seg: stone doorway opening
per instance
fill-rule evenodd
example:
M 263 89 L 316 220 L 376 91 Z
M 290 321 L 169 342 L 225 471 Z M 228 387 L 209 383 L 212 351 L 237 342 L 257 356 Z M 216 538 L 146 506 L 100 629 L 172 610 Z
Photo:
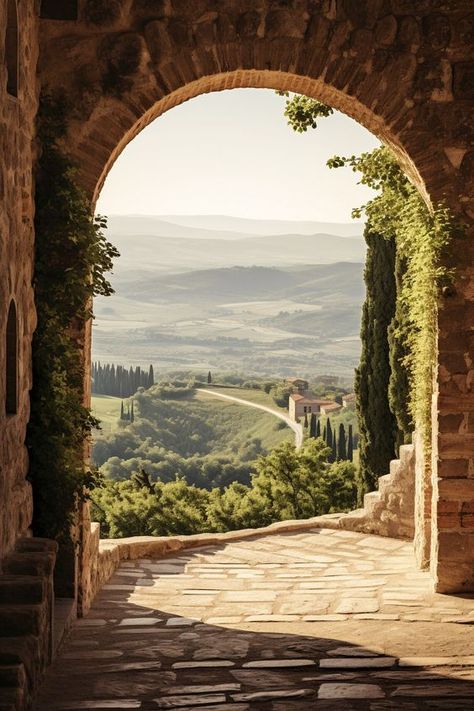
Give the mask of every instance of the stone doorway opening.
M 79 167 L 80 181 L 94 205 L 108 171 L 121 150 L 146 124 L 171 107 L 201 93 L 239 87 L 261 87 L 291 91 L 317 98 L 354 118 L 390 146 L 428 204 L 445 200 L 454 212 L 470 223 L 469 173 L 464 178 L 461 169 L 469 145 L 468 108 L 463 98 L 469 98 L 468 44 L 452 30 L 460 20 L 464 8 L 449 9 L 435 20 L 429 7 L 393 7 L 387 16 L 378 2 L 359 12 L 353 3 L 327 3 L 286 8 L 264 7 L 258 10 L 238 8 L 231 2 L 213 14 L 205 1 L 197 7 L 173 6 L 156 10 L 137 2 L 124 9 L 108 3 L 103 12 L 92 12 L 87 4 L 79 8 L 78 22 L 67 24 L 42 21 L 42 80 L 50 90 L 60 89 L 71 107 L 68 117 L 68 150 Z M 463 296 L 443 304 L 439 314 L 440 337 L 433 414 L 432 499 L 429 483 L 422 478 L 419 485 L 420 547 L 426 549 L 428 528 L 433 531 L 431 563 L 438 590 L 462 590 L 472 586 L 472 537 L 463 514 L 472 499 L 467 482 L 471 446 L 460 429 L 469 412 L 468 364 L 462 354 L 469 352 L 465 309 L 470 300 L 466 281 L 456 281 L 455 293 Z M 55 61 L 55 51 L 63 45 L 67 36 L 68 51 L 75 52 L 81 82 L 74 81 Z M 459 273 L 467 275 L 469 256 L 461 244 L 453 246 Z M 458 47 L 456 56 L 449 55 L 452 44 Z M 452 132 L 454 115 L 459 132 Z

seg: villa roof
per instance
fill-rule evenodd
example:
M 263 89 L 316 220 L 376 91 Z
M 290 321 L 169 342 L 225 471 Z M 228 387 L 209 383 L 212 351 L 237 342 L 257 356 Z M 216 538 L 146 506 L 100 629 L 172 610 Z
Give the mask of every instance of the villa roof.
M 333 401 L 329 403 L 322 404 L 321 407 L 324 408 L 325 412 L 329 412 L 341 409 L 341 405 L 338 403 Z
M 316 404 L 320 406 L 325 406 L 335 404 L 333 400 L 318 399 L 310 395 L 306 395 L 295 393 L 290 394 L 290 398 L 296 402 L 300 402 L 302 401 L 313 404 Z

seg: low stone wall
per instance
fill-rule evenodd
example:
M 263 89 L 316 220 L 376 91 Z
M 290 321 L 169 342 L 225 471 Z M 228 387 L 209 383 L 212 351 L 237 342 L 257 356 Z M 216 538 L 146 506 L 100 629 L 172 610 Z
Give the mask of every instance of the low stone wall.
M 2 574 L 0 578 L 0 697 L 2 710 L 22 711 L 29 708 L 36 689 L 53 654 L 54 618 L 54 598 L 53 577 L 58 545 L 50 540 L 34 538 L 22 538 L 17 541 L 14 551 L 2 561 Z
M 364 508 L 345 514 L 329 514 L 308 519 L 277 522 L 264 528 L 239 530 L 222 533 L 211 533 L 183 536 L 159 537 L 137 537 L 104 540 L 100 541 L 90 560 L 89 569 L 87 573 L 88 589 L 88 607 L 93 598 L 107 580 L 111 577 L 122 560 L 132 560 L 142 558 L 160 558 L 168 554 L 209 545 L 224 545 L 228 542 L 258 536 L 316 528 L 342 529 L 410 540 L 414 538 L 415 450 L 413 445 L 405 445 L 400 448 L 400 459 L 391 462 L 389 474 L 379 478 L 379 487 L 377 491 L 367 494 L 364 499 Z M 98 541 L 98 524 L 92 524 L 91 540 Z

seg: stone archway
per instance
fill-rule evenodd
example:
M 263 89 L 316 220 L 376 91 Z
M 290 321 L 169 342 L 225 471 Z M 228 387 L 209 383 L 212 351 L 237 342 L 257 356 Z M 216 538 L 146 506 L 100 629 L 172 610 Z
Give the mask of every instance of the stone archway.
M 452 261 L 458 269 L 455 294 L 442 300 L 439 317 L 439 353 L 433 413 L 433 457 L 430 483 L 420 475 L 418 500 L 419 550 L 425 550 L 429 525 L 432 529 L 432 573 L 439 592 L 474 589 L 474 465 L 472 344 L 470 325 L 474 295 L 471 250 L 474 222 L 474 165 L 472 104 L 474 99 L 474 17 L 468 1 L 373 0 L 364 4 L 353 0 L 259 0 L 255 2 L 196 0 L 80 0 L 76 19 L 42 19 L 40 79 L 45 90 L 63 93 L 68 111 L 67 150 L 78 165 L 81 184 L 94 203 L 109 169 L 120 151 L 144 126 L 166 110 L 200 93 L 238 87 L 260 87 L 286 89 L 315 97 L 348 114 L 391 146 L 428 203 L 444 200 L 456 215 L 468 224 L 467 237 L 453 245 Z

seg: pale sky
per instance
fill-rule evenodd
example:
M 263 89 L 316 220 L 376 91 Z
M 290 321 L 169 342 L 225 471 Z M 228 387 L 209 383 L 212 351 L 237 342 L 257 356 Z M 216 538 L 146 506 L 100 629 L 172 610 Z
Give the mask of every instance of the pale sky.
M 350 209 L 365 202 L 373 194 L 366 187 L 357 185 L 357 176 L 350 169 L 328 170 L 325 160 L 335 154 L 350 155 L 370 150 L 379 144 L 377 139 L 364 128 L 340 113 L 319 122 L 317 129 L 300 135 L 290 129 L 283 114 L 285 100 L 270 90 L 239 89 L 200 96 L 172 109 L 157 119 L 131 142 L 116 162 L 107 179 L 97 206 L 99 214 L 194 215 L 220 214 L 261 219 L 314 220 L 332 222 L 351 222 Z

